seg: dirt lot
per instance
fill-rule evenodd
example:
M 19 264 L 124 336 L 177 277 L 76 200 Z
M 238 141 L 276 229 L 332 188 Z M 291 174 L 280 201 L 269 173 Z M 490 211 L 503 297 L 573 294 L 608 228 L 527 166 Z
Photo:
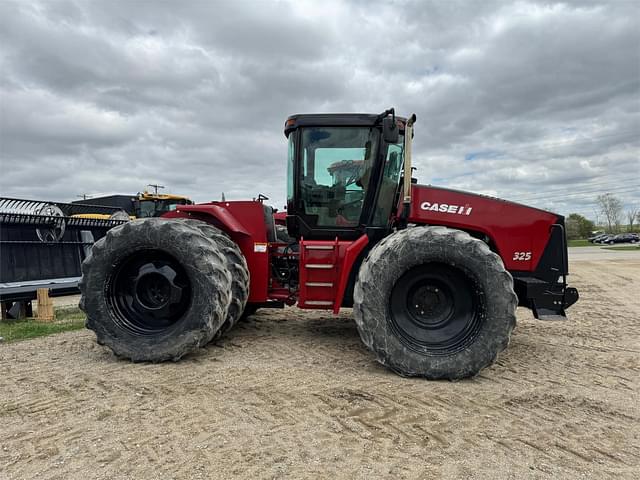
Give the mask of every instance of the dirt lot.
M 115 360 L 109 351 L 95 344 L 92 332 L 84 331 L 0 346 L 0 479 L 52 478 L 67 479 L 114 478 L 459 478 L 634 478 L 640 468 L 640 258 L 632 253 L 617 260 L 585 257 L 572 263 L 571 283 L 580 289 L 582 300 L 572 308 L 569 323 L 535 322 L 529 312 L 521 309 L 511 345 L 493 366 L 474 379 L 453 383 L 400 378 L 377 365 L 362 346 L 348 310 L 338 317 L 290 310 L 262 312 L 221 342 L 175 364 L 147 365 Z

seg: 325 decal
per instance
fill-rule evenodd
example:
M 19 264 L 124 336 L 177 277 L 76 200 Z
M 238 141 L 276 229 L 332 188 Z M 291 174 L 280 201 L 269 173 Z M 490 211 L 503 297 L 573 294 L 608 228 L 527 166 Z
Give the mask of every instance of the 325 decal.
M 527 261 L 531 259 L 532 255 L 530 251 L 528 252 L 519 252 L 515 251 L 512 260 L 517 261 Z

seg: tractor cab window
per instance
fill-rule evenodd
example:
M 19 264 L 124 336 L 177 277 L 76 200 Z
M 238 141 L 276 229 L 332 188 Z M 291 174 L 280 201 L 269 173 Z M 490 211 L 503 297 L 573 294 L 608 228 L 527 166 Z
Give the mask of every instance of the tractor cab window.
M 165 200 L 141 200 L 139 203 L 139 208 L 137 213 L 137 217 L 140 218 L 159 217 L 165 213 L 176 210 L 178 205 L 184 205 L 193 203 L 189 200 L 183 199 L 167 199 Z
M 139 202 L 139 211 L 136 216 L 139 218 L 147 218 L 156 216 L 155 213 L 156 208 L 155 205 L 155 201 L 151 200 L 144 200 Z
M 358 225 L 378 145 L 379 130 L 371 128 L 329 128 L 318 127 L 302 129 L 302 149 L 303 163 L 300 174 L 300 195 L 305 216 L 311 227 L 346 227 Z
M 374 214 L 373 222 L 373 226 L 387 226 L 389 222 L 394 203 L 399 187 L 399 182 L 404 160 L 404 137 L 401 135 L 397 144 L 388 144 L 384 168 Z
M 295 134 L 291 134 L 288 139 L 288 151 L 287 174 L 287 203 L 292 202 L 294 197 L 294 169 L 296 149 L 295 146 Z

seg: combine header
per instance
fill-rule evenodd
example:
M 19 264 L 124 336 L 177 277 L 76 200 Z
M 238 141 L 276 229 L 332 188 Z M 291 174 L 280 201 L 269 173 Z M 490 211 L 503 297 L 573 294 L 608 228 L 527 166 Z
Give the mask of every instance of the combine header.
M 163 217 L 138 220 L 116 227 L 94 245 L 92 255 L 84 262 L 81 306 L 87 314 L 87 326 L 118 355 L 137 361 L 175 360 L 227 331 L 241 318 L 260 308 L 297 304 L 299 308 L 337 311 L 351 306 L 361 338 L 379 361 L 401 375 L 453 379 L 471 376 L 492 363 L 507 345 L 516 320 L 516 305 L 528 307 L 538 319 L 565 319 L 565 310 L 579 298 L 576 290 L 566 285 L 568 270 L 563 216 L 507 201 L 466 192 L 421 185 L 411 178 L 411 148 L 415 116 L 399 118 L 392 108 L 380 114 L 329 114 L 293 115 L 286 120 L 284 133 L 288 140 L 287 213 L 277 221 L 286 224 L 288 235 L 278 235 L 273 210 L 261 201 L 226 201 L 180 206 Z

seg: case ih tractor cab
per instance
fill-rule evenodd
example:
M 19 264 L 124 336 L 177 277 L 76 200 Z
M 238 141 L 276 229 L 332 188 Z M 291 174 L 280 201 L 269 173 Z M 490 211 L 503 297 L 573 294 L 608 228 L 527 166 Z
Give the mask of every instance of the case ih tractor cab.
M 137 361 L 177 360 L 188 352 L 211 341 L 258 308 L 298 304 L 301 309 L 327 309 L 337 313 L 341 307 L 352 307 L 359 334 L 378 361 L 401 375 L 453 379 L 471 376 L 490 364 L 507 345 L 516 320 L 516 305 L 529 307 L 539 319 L 565 318 L 565 309 L 578 300 L 577 290 L 566 286 L 567 258 L 563 216 L 499 199 L 471 193 L 417 184 L 410 176 L 413 117 L 400 119 L 391 108 L 380 115 L 356 114 L 291 115 L 284 124 L 288 145 L 287 211 L 286 221 L 290 242 L 277 241 L 273 211 L 261 201 L 225 201 L 182 206 L 160 218 L 141 219 L 115 227 L 97 243 L 83 265 L 81 308 L 87 313 L 87 327 L 95 331 L 99 343 L 109 346 L 117 355 Z

